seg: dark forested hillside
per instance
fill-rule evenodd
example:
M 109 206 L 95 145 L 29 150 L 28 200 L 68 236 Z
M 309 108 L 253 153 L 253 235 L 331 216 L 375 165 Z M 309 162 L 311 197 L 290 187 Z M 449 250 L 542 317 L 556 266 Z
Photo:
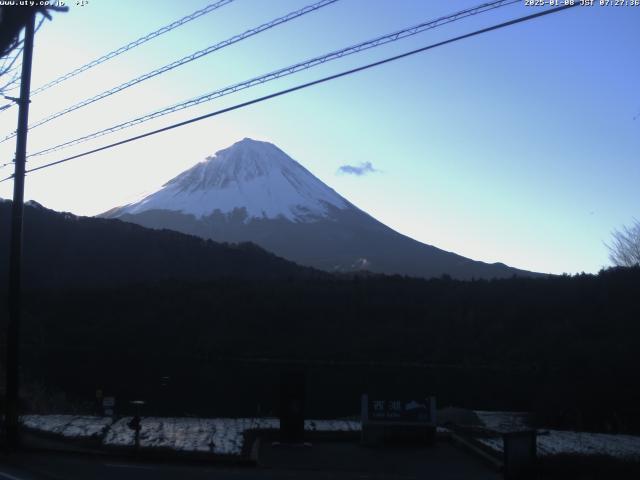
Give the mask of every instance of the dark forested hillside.
M 301 267 L 277 257 L 252 244 L 247 243 L 236 245 L 222 244 L 167 230 L 151 230 L 121 221 L 76 216 L 68 213 L 55 212 L 33 203 L 25 207 L 24 222 L 24 279 L 26 288 L 110 287 L 171 279 L 194 280 L 209 280 L 223 276 L 262 278 L 278 276 L 314 274 L 311 269 Z M 0 237 L 0 251 L 4 257 L 0 263 L 0 286 L 6 282 L 9 235 L 3 233 Z M 0 232 L 9 232 L 11 203 L 3 200 L 0 204 Z
M 322 417 L 357 413 L 360 393 L 385 390 L 396 396 L 435 393 L 441 402 L 474 408 L 531 410 L 555 426 L 601 430 L 640 431 L 640 394 L 637 383 L 640 373 L 640 301 L 640 268 L 612 269 L 593 275 L 461 281 L 445 277 L 427 280 L 368 274 L 336 276 L 299 267 L 251 245 L 224 245 L 169 231 L 154 231 L 115 220 L 83 218 L 31 206 L 25 211 L 25 292 L 22 343 L 23 373 L 28 385 L 42 385 L 79 401 L 92 401 L 98 388 L 118 397 L 124 406 L 128 399 L 143 398 L 148 402 L 148 414 L 250 415 L 273 411 L 279 372 L 284 368 L 304 368 L 308 376 L 310 414 Z M 2 229 L 8 228 L 9 202 L 0 203 Z M 7 252 L 7 235 L 0 235 L 0 251 Z M 1 262 L 2 278 L 6 282 L 6 262 Z
M 255 413 L 256 404 L 269 405 L 277 380 L 277 371 L 284 365 L 301 365 L 308 369 L 315 415 L 356 413 L 358 394 L 373 389 L 434 391 L 443 403 L 475 408 L 532 410 L 563 427 L 640 429 L 640 398 L 636 380 L 640 374 L 638 285 L 640 268 L 603 271 L 598 275 L 466 282 L 447 279 L 420 280 L 397 277 L 371 277 L 259 280 L 228 279 L 204 283 L 169 282 L 153 286 L 101 291 L 32 293 L 27 299 L 24 342 L 29 375 L 40 381 L 53 383 L 78 396 L 89 395 L 97 388 L 116 389 L 120 397 L 146 396 L 158 411 L 168 407 L 170 413 L 249 415 Z M 155 386 L 164 374 L 173 378 L 176 397 L 164 392 L 161 400 Z

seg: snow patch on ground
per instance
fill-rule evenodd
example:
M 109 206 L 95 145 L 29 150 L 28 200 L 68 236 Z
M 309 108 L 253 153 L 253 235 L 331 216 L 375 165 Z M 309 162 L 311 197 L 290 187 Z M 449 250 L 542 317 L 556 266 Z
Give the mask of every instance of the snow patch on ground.
M 279 420 L 275 418 L 174 418 L 145 417 L 141 419 L 140 448 L 163 448 L 186 452 L 209 452 L 220 455 L 240 455 L 243 447 L 245 431 L 259 429 L 279 429 Z M 66 415 L 29 415 L 22 417 L 23 426 L 36 430 L 61 435 L 67 438 L 78 438 L 103 437 L 103 445 L 113 447 L 131 447 L 135 445 L 135 432 L 127 426 L 133 417 L 125 417 L 113 422 L 110 418 Z M 305 430 L 320 432 L 360 432 L 360 422 L 344 420 L 305 420 Z
M 274 418 L 220 418 L 208 419 L 186 418 L 167 418 L 145 417 L 141 421 L 140 444 L 141 448 L 166 448 L 181 451 L 210 452 L 221 455 L 239 455 L 242 450 L 244 439 L 244 433 L 249 430 L 260 429 L 279 429 L 279 420 Z M 104 444 L 112 446 L 133 446 L 135 441 L 134 433 L 127 425 L 132 417 L 125 417 L 113 424 L 104 439 Z M 360 422 L 337 420 L 306 420 L 304 430 L 311 431 L 335 432 L 344 431 L 360 431 Z
M 640 460 L 640 436 L 577 432 L 569 431 L 549 430 L 538 434 L 537 441 L 538 456 L 549 456 L 563 454 L 588 455 L 602 455 L 625 460 Z M 503 452 L 503 438 L 479 438 L 478 441 L 498 452 Z
M 626 460 L 640 460 L 640 436 L 621 435 L 552 430 L 538 432 L 537 441 L 538 456 L 550 456 L 563 454 L 584 455 L 601 455 Z M 506 433 L 530 429 L 529 414 L 522 412 L 501 412 L 475 411 L 486 428 L 499 433 Z M 504 448 L 502 436 L 485 438 L 476 438 L 479 442 L 497 452 L 502 453 Z
M 143 417 L 141 422 L 140 439 L 140 447 L 145 448 L 166 448 L 179 451 L 204 452 L 210 452 L 223 455 L 239 455 L 243 446 L 243 432 L 260 423 L 252 419 L 216 419 Z M 125 417 L 115 422 L 104 438 L 104 444 L 112 446 L 133 446 L 135 441 L 135 434 L 127 425 L 132 417 Z
M 332 432 L 357 432 L 361 431 L 361 424 L 359 421 L 341 420 L 305 420 L 305 431 Z M 279 420 L 277 428 L 279 428 Z
M 25 427 L 50 433 L 61 435 L 68 438 L 82 438 L 101 437 L 113 421 L 107 417 L 87 416 L 64 415 L 25 415 L 21 417 L 21 422 Z
M 211 453 L 221 455 L 241 455 L 245 431 L 257 429 L 279 429 L 279 420 L 275 418 L 173 418 L 143 417 L 141 422 L 140 441 L 141 448 L 165 448 L 178 451 Z M 135 440 L 134 432 L 127 425 L 131 417 L 122 418 L 114 422 L 107 417 L 66 415 L 26 415 L 21 417 L 22 425 L 31 429 L 76 439 L 101 438 L 105 446 L 133 447 Z M 620 435 L 551 430 L 538 434 L 537 443 L 539 456 L 548 456 L 561 454 L 602 455 L 628 460 L 640 460 L 640 436 Z M 487 428 L 504 433 L 528 428 L 526 414 L 509 412 L 486 412 L 477 412 Z M 360 422 L 351 420 L 305 420 L 305 430 L 319 432 L 358 432 L 361 428 Z M 501 437 L 476 439 L 497 452 L 503 452 L 503 441 Z
M 506 433 L 525 430 L 529 429 L 529 414 L 525 412 L 511 412 L 489 411 L 475 411 L 475 413 L 487 429 L 495 431 L 499 433 Z

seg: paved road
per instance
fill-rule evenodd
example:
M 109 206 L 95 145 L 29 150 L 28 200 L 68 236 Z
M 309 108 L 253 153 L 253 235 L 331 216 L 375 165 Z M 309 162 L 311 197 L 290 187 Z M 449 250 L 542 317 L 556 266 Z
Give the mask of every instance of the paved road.
M 447 444 L 442 444 L 428 450 L 378 450 L 364 449 L 355 444 L 316 444 L 305 450 L 281 448 L 274 448 L 269 445 L 263 447 L 260 456 L 260 467 L 242 466 L 221 467 L 204 464 L 138 462 L 111 457 L 56 453 L 22 453 L 0 458 L 0 480 L 130 480 L 167 480 L 171 479 L 188 480 L 214 479 L 221 480 L 277 479 L 344 480 L 389 479 L 406 480 L 428 478 L 443 480 L 497 480 L 503 477 L 475 459 Z
M 466 453 L 446 442 L 442 441 L 431 447 L 414 447 L 404 446 L 380 448 L 365 447 L 356 442 L 338 442 L 314 443 L 311 448 L 299 447 L 280 447 L 269 444 L 261 445 L 258 457 L 258 463 L 261 467 L 280 468 L 303 470 L 325 470 L 329 468 L 334 472 L 357 474 L 354 478 L 379 477 L 384 474 L 381 478 L 398 478 L 415 479 L 431 478 L 441 480 L 492 480 L 503 478 L 477 458 Z

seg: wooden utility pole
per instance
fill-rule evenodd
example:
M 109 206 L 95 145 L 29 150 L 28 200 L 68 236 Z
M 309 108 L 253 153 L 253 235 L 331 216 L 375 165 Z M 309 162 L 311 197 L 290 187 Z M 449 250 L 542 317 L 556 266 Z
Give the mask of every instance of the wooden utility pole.
M 31 73 L 35 23 L 35 10 L 27 20 L 25 31 L 17 133 L 15 161 L 14 186 L 11 223 L 10 255 L 9 264 L 9 294 L 8 298 L 9 318 L 6 339 L 7 346 L 6 357 L 6 412 L 5 421 L 7 446 L 14 449 L 19 447 L 19 360 L 21 305 L 22 296 L 21 287 L 21 264 L 24 197 L 24 182 L 25 172 Z

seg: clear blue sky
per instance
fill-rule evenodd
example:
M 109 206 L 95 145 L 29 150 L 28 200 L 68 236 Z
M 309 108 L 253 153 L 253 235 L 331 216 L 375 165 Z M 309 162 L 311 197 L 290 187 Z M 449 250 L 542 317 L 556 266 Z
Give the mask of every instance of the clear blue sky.
M 90 216 L 138 198 L 217 150 L 247 136 L 273 142 L 356 205 L 398 231 L 426 243 L 476 259 L 545 272 L 595 272 L 608 264 L 606 242 L 613 229 L 640 217 L 640 55 L 640 7 L 602 7 L 578 8 L 456 43 L 388 65 L 33 174 L 27 177 L 26 196 L 52 208 Z M 164 106 L 347 45 L 481 3 L 463 0 L 342 0 L 336 4 L 242 42 L 33 130 L 28 143 L 31 152 Z M 72 2 L 68 14 L 58 14 L 37 33 L 32 87 L 36 88 L 51 79 L 207 4 L 207 0 L 159 1 L 90 0 L 83 8 Z M 128 79 L 307 4 L 312 0 L 238 0 L 32 99 L 31 117 L 33 121 Z M 43 158 L 35 165 L 345 69 L 535 11 L 523 2 L 437 29 L 191 109 Z M 338 174 L 339 166 L 369 162 L 379 171 L 361 176 Z M 15 129 L 16 111 L 0 113 L 1 134 Z M 14 143 L 0 144 L 0 164 L 12 158 Z M 0 197 L 11 197 L 11 182 L 0 183 Z

